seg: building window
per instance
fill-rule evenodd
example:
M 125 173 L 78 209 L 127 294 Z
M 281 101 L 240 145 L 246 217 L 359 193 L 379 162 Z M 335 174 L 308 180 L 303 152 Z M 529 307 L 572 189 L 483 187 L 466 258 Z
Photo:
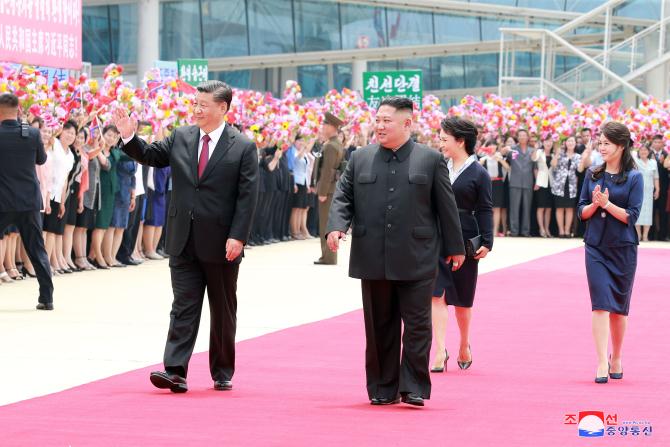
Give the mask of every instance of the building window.
M 477 55 L 468 55 L 464 56 L 465 68 L 465 78 L 466 88 L 485 87 L 494 87 L 498 85 L 498 75 L 499 69 L 498 54 L 481 54 Z
M 230 86 L 234 88 L 241 89 L 250 89 L 251 71 L 249 70 L 239 70 L 237 71 L 231 71 L 209 72 L 209 79 L 216 80 L 220 80 L 226 83 Z
M 341 18 L 342 45 L 343 49 L 370 48 L 375 48 L 388 46 L 386 28 L 386 12 L 385 8 L 354 5 L 350 4 L 340 4 Z
M 247 35 L 247 28 L 245 0 L 202 0 L 202 19 L 204 43 L 204 57 L 211 58 L 233 56 L 245 56 L 249 54 L 249 49 Z
M 435 57 L 431 61 L 431 89 L 435 90 L 456 89 L 460 89 L 465 88 L 465 72 L 463 56 L 459 55 L 457 56 Z
M 294 0 L 294 7 L 297 51 L 314 51 L 337 50 L 341 49 L 340 36 L 339 11 L 338 3 L 327 1 L 320 1 Z
M 264 54 L 270 54 L 295 52 L 292 12 L 292 0 L 247 0 L 249 29 L 250 51 L 251 55 Z
M 302 66 L 298 67 L 298 82 L 301 86 L 303 97 L 309 98 L 322 96 L 329 90 L 328 85 L 328 70 L 327 65 L 311 65 L 307 66 Z
M 111 40 L 109 22 L 109 6 L 93 6 L 83 8 L 82 26 L 83 40 L 83 60 L 91 63 L 94 65 L 104 65 L 109 64 L 112 59 L 111 52 Z
M 122 64 L 137 62 L 138 24 L 138 17 L 137 4 L 123 4 L 119 5 L 109 5 L 110 16 L 112 51 L 112 61 Z
M 160 19 L 160 56 L 162 60 L 175 60 L 181 58 L 199 58 L 203 56 L 202 51 L 202 40 L 200 18 L 200 6 L 198 0 L 182 0 L 178 1 L 168 1 L 160 3 L 161 12 Z
M 333 64 L 334 88 L 340 91 L 344 88 L 348 88 L 351 89 L 353 84 L 353 74 L 352 64 Z
M 435 35 L 436 43 L 474 42 L 480 41 L 480 28 L 479 19 L 475 17 L 450 15 L 444 14 L 434 14 L 435 26 Z
M 389 38 L 390 46 L 418 45 L 425 44 L 431 44 L 434 42 L 432 13 L 416 12 L 401 10 L 387 9 L 387 27 Z

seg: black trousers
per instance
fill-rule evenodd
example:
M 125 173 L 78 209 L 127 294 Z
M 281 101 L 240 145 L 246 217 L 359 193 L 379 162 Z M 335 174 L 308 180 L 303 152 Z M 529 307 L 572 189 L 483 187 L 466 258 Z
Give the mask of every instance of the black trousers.
M 164 364 L 166 372 L 186 377 L 188 372 L 188 364 L 194 348 L 199 327 L 205 290 L 208 294 L 210 313 L 210 328 L 209 361 L 211 376 L 214 381 L 223 380 L 231 380 L 234 373 L 235 363 L 235 346 L 237 299 L 236 293 L 239 264 L 203 262 L 199 259 L 191 233 L 183 253 L 178 256 L 171 256 L 169 261 L 174 298 L 170 315 L 170 323 L 164 356 Z
M 3 232 L 5 228 L 12 224 L 17 226 L 23 243 L 29 258 L 34 267 L 39 285 L 39 295 L 38 302 L 43 303 L 53 303 L 53 284 L 51 274 L 51 269 L 45 248 L 42 232 L 42 217 L 39 211 L 25 211 L 23 212 L 0 212 L 0 232 Z
M 124 230 L 122 242 L 117 255 L 117 259 L 121 261 L 129 261 L 134 250 L 138 235 L 146 196 L 146 194 L 143 194 L 137 197 L 135 209 L 130 213 L 128 227 Z
M 282 237 L 290 237 L 290 217 L 292 209 L 292 191 L 287 191 L 282 193 L 282 199 L 283 203 L 282 214 L 282 229 L 281 231 Z M 293 188 L 293 183 L 291 183 L 291 188 Z
M 282 219 L 283 215 L 282 212 L 284 203 L 283 200 L 283 191 L 277 191 L 273 193 L 272 204 L 272 236 L 274 239 L 281 240 L 282 236 Z
M 426 399 L 430 399 L 431 385 L 429 370 L 429 356 L 432 339 L 431 298 L 435 279 L 414 281 L 362 280 L 362 291 L 366 338 L 366 367 L 367 389 L 369 398 L 396 398 L 398 394 L 414 393 Z M 401 353 L 401 332 L 403 325 L 402 340 L 402 356 Z
M 668 222 L 669 214 L 666 210 L 667 198 L 667 188 L 664 192 L 662 187 L 659 195 L 659 199 L 655 200 L 653 208 L 654 220 L 653 219 L 654 232 L 653 232 L 655 240 L 665 240 L 668 236 Z M 656 226 L 657 222 L 659 226 Z

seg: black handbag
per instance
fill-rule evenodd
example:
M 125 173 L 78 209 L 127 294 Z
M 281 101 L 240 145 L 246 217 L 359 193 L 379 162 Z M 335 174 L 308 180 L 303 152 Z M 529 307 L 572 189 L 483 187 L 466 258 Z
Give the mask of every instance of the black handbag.
M 465 244 L 466 254 L 467 257 L 474 258 L 482 244 L 482 238 L 481 234 L 476 236 L 465 240 Z

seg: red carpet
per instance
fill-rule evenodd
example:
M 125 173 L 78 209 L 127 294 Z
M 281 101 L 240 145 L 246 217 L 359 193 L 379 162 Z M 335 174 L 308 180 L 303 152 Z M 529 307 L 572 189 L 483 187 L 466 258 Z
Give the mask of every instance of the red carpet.
M 204 354 L 193 356 L 188 394 L 174 395 L 153 389 L 147 379 L 150 368 L 134 371 L 52 395 L 0 407 L 0 446 L 250 446 L 357 445 L 503 446 L 670 445 L 668 402 L 670 360 L 666 350 L 668 316 L 668 251 L 640 249 L 638 272 L 625 348 L 624 379 L 604 385 L 594 385 L 595 362 L 590 329 L 590 307 L 583 265 L 583 250 L 579 249 L 481 276 L 473 326 L 473 368 L 462 373 L 455 364 L 457 340 L 451 317 L 448 346 L 453 353 L 448 373 L 433 375 L 433 397 L 423 409 L 406 406 L 370 407 L 365 393 L 363 320 L 360 311 L 239 343 L 234 392 L 213 392 Z M 565 425 L 565 415 L 589 410 L 617 415 L 618 428 L 626 421 L 646 421 L 652 425 L 652 434 L 605 435 L 603 441 L 578 438 L 577 425 Z

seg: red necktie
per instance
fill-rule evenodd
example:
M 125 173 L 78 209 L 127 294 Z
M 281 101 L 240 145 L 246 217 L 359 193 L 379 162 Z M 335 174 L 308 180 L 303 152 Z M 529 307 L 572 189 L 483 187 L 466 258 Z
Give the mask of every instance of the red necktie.
M 209 142 L 211 139 L 208 135 L 204 135 L 202 138 L 203 143 L 201 152 L 198 164 L 198 178 L 201 178 L 204 171 L 208 162 L 209 156 Z

